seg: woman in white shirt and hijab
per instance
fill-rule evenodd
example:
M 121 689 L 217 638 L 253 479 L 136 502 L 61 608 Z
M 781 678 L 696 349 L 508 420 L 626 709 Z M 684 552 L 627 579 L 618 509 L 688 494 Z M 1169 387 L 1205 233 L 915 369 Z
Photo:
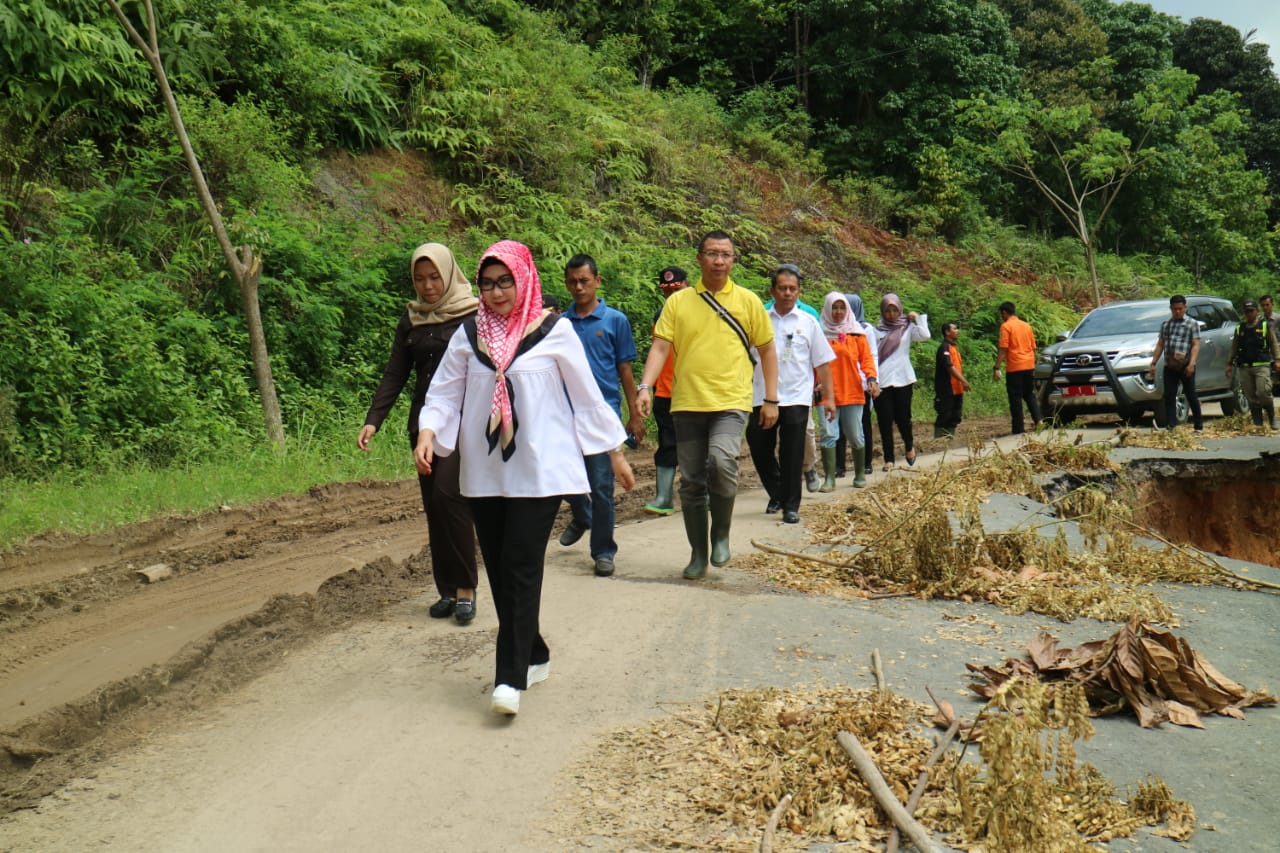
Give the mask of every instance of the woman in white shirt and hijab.
M 904 317 L 900 299 L 896 294 L 890 293 L 883 297 L 880 306 L 880 322 L 876 327 L 878 335 L 878 368 L 881 393 L 875 402 L 876 415 L 881 435 L 884 457 L 883 471 L 891 471 L 895 465 L 895 450 L 893 440 L 893 428 L 896 423 L 902 439 L 906 463 L 913 466 L 916 458 L 912 430 L 912 396 L 916 376 L 910 358 L 909 347 L 911 342 L 929 340 L 931 336 L 927 323 L 927 315 L 909 311 Z
M 540 633 L 539 617 L 546 545 L 563 496 L 589 492 L 583 456 L 609 452 L 616 480 L 629 492 L 635 477 L 621 450 L 626 434 L 614 410 L 605 402 L 592 375 L 581 342 L 567 322 L 543 308 L 539 276 L 527 246 L 510 240 L 493 244 L 482 257 L 478 279 L 481 303 L 475 322 L 466 324 L 455 334 L 427 394 L 420 416 L 415 462 L 420 472 L 429 473 L 437 455 L 461 454 L 461 492 L 468 497 L 499 623 L 491 711 L 516 715 L 523 690 L 549 676 L 549 650 Z

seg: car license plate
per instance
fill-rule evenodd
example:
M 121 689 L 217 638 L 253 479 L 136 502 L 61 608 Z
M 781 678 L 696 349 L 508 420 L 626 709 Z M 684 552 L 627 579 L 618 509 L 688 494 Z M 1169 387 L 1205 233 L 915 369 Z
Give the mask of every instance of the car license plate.
M 1069 385 L 1065 387 L 1063 396 L 1068 397 L 1075 397 L 1094 396 L 1096 392 L 1095 386 L 1089 384 L 1084 385 Z

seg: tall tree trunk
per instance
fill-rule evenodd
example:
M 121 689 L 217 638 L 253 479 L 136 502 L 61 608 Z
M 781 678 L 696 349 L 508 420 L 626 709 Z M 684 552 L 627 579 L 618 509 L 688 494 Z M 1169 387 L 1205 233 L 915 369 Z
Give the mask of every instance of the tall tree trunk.
M 1083 243 L 1092 290 L 1094 302 L 1094 307 L 1098 307 L 1102 304 L 1100 287 L 1096 265 L 1095 248 L 1090 240 L 1086 239 Z
M 147 39 L 143 37 L 125 15 L 118 0 L 106 0 L 131 40 L 148 61 L 158 85 L 161 97 L 176 133 L 199 198 L 225 257 L 239 286 L 242 308 L 250 341 L 251 357 L 263 412 L 267 436 L 278 449 L 284 446 L 283 422 L 272 375 L 259 306 L 259 279 L 262 267 L 261 259 L 255 255 L 251 246 L 233 247 L 186 130 L 159 53 L 156 20 L 152 0 L 141 0 L 147 16 Z

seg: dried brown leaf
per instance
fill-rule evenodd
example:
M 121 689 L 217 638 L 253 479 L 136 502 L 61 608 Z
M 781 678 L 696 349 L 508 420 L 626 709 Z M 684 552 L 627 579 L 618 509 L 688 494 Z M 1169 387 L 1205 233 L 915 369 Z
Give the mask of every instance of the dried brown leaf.
M 1200 715 L 1195 709 L 1175 701 L 1170 701 L 1166 703 L 1170 723 L 1177 725 L 1199 728 L 1204 728 Z
M 1215 713 L 1241 718 L 1241 709 L 1253 705 L 1276 704 L 1276 697 L 1265 690 L 1251 691 L 1220 673 L 1185 640 L 1134 619 L 1106 640 L 1088 642 L 1074 649 L 1058 649 L 1054 638 L 1044 632 L 1027 644 L 1028 659 L 1007 659 L 1000 668 L 967 664 L 968 669 L 983 680 L 969 685 L 978 695 L 991 699 L 1011 678 L 1030 676 L 1044 682 L 1069 681 L 1084 685 L 1092 712 L 1101 716 L 1129 707 L 1144 729 L 1168 721 L 1181 725 L 1200 726 L 1202 714 Z

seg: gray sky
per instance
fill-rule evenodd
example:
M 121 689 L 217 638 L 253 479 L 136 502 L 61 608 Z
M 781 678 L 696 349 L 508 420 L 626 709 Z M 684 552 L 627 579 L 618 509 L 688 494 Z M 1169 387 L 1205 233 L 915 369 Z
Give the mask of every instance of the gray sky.
M 1273 66 L 1280 60 L 1280 0 L 1145 0 L 1157 10 L 1180 18 L 1187 22 L 1196 17 L 1218 20 L 1239 30 L 1243 35 L 1252 30 L 1257 31 L 1252 40 L 1269 45 Z

